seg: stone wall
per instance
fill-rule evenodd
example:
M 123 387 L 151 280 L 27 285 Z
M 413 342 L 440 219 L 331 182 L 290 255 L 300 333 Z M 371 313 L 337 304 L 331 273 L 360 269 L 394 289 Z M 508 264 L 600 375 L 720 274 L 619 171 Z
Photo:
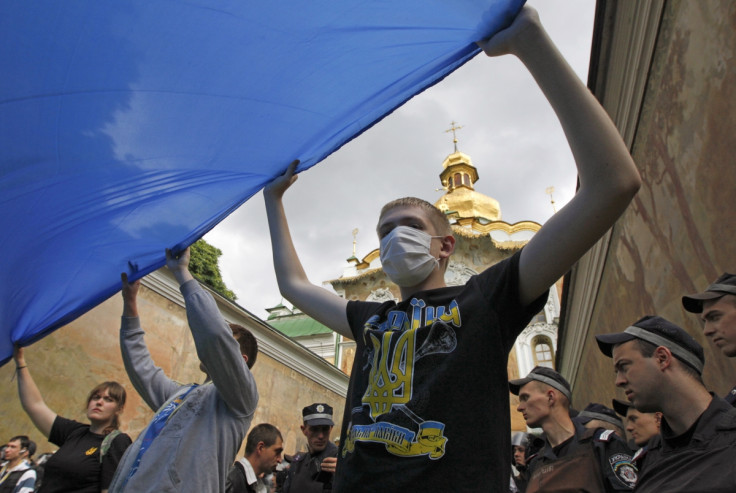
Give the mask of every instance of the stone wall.
M 599 352 L 592 334 L 620 331 L 642 316 L 652 314 L 663 316 L 688 330 L 705 347 L 706 363 L 704 379 L 709 388 L 722 395 L 736 383 L 736 360 L 726 358 L 703 335 L 698 317 L 683 310 L 680 299 L 683 294 L 701 291 L 723 271 L 736 272 L 736 236 L 733 201 L 736 179 L 734 160 L 736 151 L 736 3 L 727 1 L 669 1 L 665 4 L 632 152 L 643 179 L 643 187 L 615 229 L 580 363 L 577 382 L 573 382 L 575 404 L 581 406 L 590 401 L 607 402 L 616 392 L 611 361 Z

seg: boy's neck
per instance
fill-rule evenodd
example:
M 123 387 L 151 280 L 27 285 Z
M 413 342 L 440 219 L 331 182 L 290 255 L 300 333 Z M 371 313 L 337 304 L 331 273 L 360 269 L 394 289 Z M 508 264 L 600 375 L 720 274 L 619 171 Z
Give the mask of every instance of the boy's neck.
M 401 300 L 406 300 L 411 298 L 417 292 L 446 287 L 446 284 L 444 278 L 444 273 L 435 271 L 423 281 L 415 286 L 407 287 L 400 287 Z

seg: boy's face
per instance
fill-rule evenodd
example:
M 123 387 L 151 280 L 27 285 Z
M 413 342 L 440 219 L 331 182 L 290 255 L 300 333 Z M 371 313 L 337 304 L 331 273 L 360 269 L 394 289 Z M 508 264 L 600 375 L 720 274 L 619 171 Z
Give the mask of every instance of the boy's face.
M 727 357 L 736 357 L 736 296 L 728 294 L 715 300 L 703 302 L 703 311 L 701 316 L 704 322 L 703 332 Z
M 659 420 L 658 413 L 643 413 L 630 406 L 627 412 L 626 419 L 626 430 L 632 440 L 640 447 L 646 445 L 653 436 L 659 433 Z
M 427 212 L 420 207 L 416 206 L 397 206 L 388 210 L 379 219 L 377 230 L 379 241 L 398 226 L 406 226 L 420 230 L 432 236 L 440 236 L 429 217 Z M 440 251 L 442 247 L 442 242 L 438 241 L 432 241 L 430 245 L 430 254 L 436 258 L 440 258 Z
M 542 421 L 549 416 L 549 400 L 545 388 L 534 380 L 521 387 L 519 391 L 519 404 L 517 407 L 517 411 L 521 412 L 525 420 L 528 427 L 534 427 L 541 426 Z
M 316 453 L 321 452 L 326 448 L 330 438 L 330 434 L 332 430 L 332 426 L 326 425 L 312 426 L 304 424 L 301 428 L 308 442 L 308 446 L 310 453 Z
M 516 446 L 516 444 L 513 448 L 513 455 L 516 466 L 526 466 L 525 453 L 525 448 L 521 446 Z
M 22 454 L 21 449 L 22 451 L 20 440 L 9 441 L 4 451 L 4 456 L 6 460 L 10 461 L 18 459 Z
M 261 473 L 268 474 L 275 470 L 276 466 L 282 461 L 283 443 L 281 438 L 277 437 L 273 445 L 266 447 L 265 444 L 259 449 L 258 460 L 258 469 L 257 473 Z
M 658 388 L 662 385 L 658 378 L 660 373 L 656 364 L 654 357 L 644 357 L 641 352 L 636 341 L 631 340 L 614 347 L 612 353 L 616 378 L 615 384 L 623 389 L 627 398 L 638 411 L 651 412 L 659 411 L 659 395 Z

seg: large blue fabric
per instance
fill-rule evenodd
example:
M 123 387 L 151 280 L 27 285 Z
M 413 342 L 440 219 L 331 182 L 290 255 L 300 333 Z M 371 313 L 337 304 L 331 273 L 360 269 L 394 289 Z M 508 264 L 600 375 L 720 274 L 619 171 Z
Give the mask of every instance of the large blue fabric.
M 479 52 L 473 42 L 506 27 L 521 8 L 524 0 L 285 1 L 251 2 L 240 0 L 87 0 L 47 1 L 5 0 L 0 7 L 0 200 L 3 208 L 0 217 L 0 364 L 10 358 L 13 344 L 27 345 L 67 323 L 118 291 L 121 271 L 136 279 L 164 265 L 164 248 L 180 250 L 204 234 L 298 158 L 301 170 L 313 166 L 414 95 L 440 80 Z

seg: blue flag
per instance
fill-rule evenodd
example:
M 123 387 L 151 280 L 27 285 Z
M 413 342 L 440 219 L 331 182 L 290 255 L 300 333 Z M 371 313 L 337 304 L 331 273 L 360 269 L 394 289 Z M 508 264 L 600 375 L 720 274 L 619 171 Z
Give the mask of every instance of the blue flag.
M 5 1 L 0 6 L 0 203 L 0 321 L 0 364 L 11 358 L 13 344 L 25 346 L 78 317 L 119 290 L 121 271 L 134 280 L 164 265 L 164 248 L 178 251 L 195 241 L 285 169 L 293 159 L 301 159 L 299 171 L 313 166 L 418 93 L 436 83 L 479 52 L 474 41 L 488 37 L 508 25 L 521 8 L 524 0 L 285 1 L 251 2 L 240 0 L 131 0 Z

